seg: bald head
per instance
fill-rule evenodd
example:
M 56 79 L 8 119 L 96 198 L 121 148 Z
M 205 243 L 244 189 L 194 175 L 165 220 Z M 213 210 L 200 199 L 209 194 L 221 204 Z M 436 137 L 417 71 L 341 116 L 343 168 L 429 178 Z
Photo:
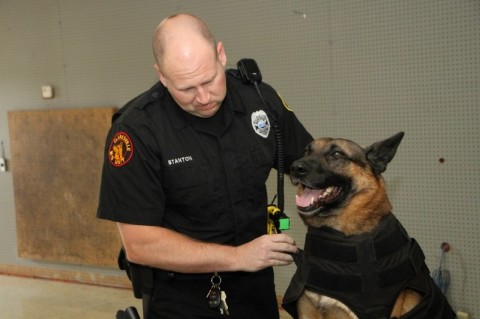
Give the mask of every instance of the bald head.
M 199 46 L 203 47 L 208 46 L 214 53 L 216 49 L 216 42 L 206 23 L 198 17 L 188 14 L 177 14 L 165 18 L 158 26 L 155 31 L 152 43 L 155 59 L 158 66 L 163 69 L 168 60 L 174 58 L 179 58 L 183 57 L 187 58 L 197 50 Z

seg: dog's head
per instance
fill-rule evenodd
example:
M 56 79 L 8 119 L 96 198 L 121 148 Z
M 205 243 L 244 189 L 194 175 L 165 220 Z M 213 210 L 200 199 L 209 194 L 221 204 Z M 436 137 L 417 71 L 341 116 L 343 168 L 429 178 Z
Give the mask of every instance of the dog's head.
M 320 138 L 313 141 L 307 146 L 302 157 L 293 163 L 290 170 L 290 175 L 292 183 L 297 186 L 296 204 L 299 214 L 307 225 L 317 227 L 327 226 L 348 233 L 356 233 L 368 230 L 383 215 L 389 213 L 391 207 L 386 194 L 383 180 L 381 176 L 394 155 L 405 133 L 401 132 L 389 138 L 373 144 L 367 148 L 363 148 L 352 141 L 344 139 Z

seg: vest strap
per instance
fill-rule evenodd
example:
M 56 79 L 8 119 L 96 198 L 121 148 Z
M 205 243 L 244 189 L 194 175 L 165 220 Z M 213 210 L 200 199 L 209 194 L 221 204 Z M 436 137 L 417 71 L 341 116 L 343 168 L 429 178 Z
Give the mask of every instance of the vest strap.
M 341 274 L 325 271 L 313 266 L 310 267 L 306 284 L 314 289 L 326 289 L 332 291 L 339 291 L 362 292 L 363 288 L 362 276 L 359 274 Z
M 335 262 L 354 263 L 358 262 L 357 246 L 354 244 L 341 244 L 337 243 L 314 236 L 307 234 L 305 246 L 305 254 L 308 256 L 317 257 L 321 259 Z
M 384 288 L 401 281 L 405 280 L 405 278 L 413 278 L 420 271 L 425 259 L 424 253 L 418 244 L 415 239 L 412 238 L 411 249 L 409 256 L 409 258 L 393 266 L 382 271 L 377 272 L 380 287 Z

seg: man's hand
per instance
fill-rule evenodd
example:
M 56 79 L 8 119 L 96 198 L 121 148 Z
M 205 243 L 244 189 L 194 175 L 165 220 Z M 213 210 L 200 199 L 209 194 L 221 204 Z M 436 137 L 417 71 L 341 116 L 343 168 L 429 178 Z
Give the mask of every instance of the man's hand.
M 298 249 L 293 239 L 289 236 L 285 234 L 274 234 L 270 235 L 264 235 L 243 245 L 236 247 L 237 262 L 240 270 L 247 271 L 258 271 L 267 267 L 273 266 L 288 265 L 293 262 L 292 254 L 297 253 Z

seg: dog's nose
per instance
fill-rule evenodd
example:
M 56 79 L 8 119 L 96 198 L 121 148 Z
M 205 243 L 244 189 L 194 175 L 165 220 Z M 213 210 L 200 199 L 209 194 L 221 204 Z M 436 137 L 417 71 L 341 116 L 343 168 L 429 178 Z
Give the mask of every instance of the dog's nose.
M 304 176 L 309 172 L 309 168 L 308 166 L 305 162 L 301 161 L 295 161 L 291 166 L 290 173 L 291 175 L 299 177 Z

